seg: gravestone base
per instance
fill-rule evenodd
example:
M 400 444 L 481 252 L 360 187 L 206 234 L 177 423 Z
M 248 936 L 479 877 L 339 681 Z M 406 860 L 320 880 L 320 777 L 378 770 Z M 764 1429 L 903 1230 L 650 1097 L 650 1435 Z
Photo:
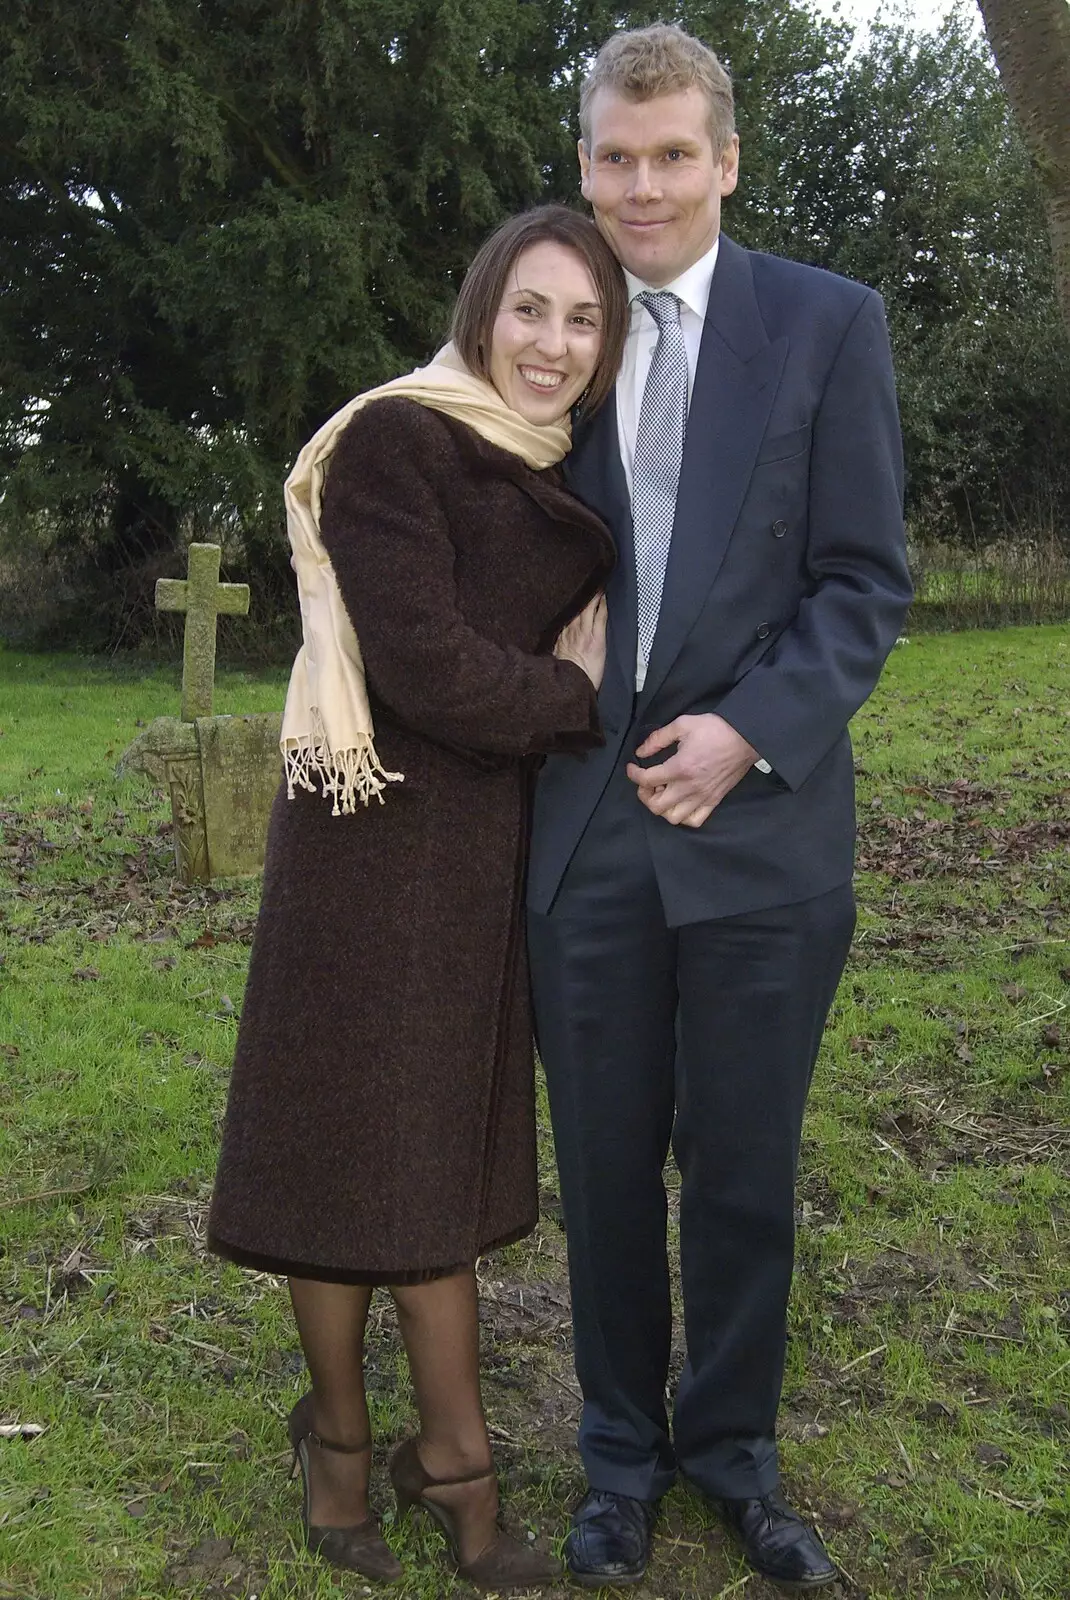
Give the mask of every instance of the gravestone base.
M 279 746 L 281 715 L 203 716 L 189 722 L 173 718 L 157 718 L 125 751 L 118 766 L 121 772 L 139 771 L 168 789 L 171 801 L 177 875 L 186 883 L 208 883 L 212 878 L 255 875 L 262 870 L 270 812 L 283 771 Z

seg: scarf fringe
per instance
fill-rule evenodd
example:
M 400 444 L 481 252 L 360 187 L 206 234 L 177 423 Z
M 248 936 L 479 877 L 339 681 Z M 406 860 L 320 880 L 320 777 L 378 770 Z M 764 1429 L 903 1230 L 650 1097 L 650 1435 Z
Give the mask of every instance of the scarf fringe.
M 313 712 L 314 730 L 312 734 L 286 739 L 281 742 L 288 799 L 293 800 L 296 786 L 314 794 L 318 782 L 321 795 L 332 800 L 332 816 L 355 814 L 358 802 L 366 807 L 373 798 L 383 805 L 383 791 L 388 783 L 404 781 L 404 774 L 385 770 L 379 761 L 371 734 L 357 736 L 358 742 L 354 747 L 333 751 L 329 747 L 318 715 Z

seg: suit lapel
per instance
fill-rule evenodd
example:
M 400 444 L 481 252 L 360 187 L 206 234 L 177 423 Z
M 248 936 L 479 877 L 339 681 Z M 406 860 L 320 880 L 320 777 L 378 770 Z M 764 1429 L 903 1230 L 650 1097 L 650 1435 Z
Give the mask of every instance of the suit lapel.
M 606 587 L 610 621 L 609 649 L 614 652 L 628 684 L 634 684 L 637 637 L 637 602 L 631 506 L 623 467 L 620 457 L 615 393 L 611 395 L 591 422 L 579 429 L 575 445 L 565 462 L 565 476 L 570 488 L 586 504 L 599 513 L 608 524 L 616 546 L 617 560 Z
M 769 342 L 755 296 L 749 254 L 722 234 L 692 392 L 673 534 L 659 618 L 639 708 L 656 693 L 703 607 L 722 562 L 745 495 L 787 355 L 787 339 Z M 634 556 L 631 583 L 634 591 Z

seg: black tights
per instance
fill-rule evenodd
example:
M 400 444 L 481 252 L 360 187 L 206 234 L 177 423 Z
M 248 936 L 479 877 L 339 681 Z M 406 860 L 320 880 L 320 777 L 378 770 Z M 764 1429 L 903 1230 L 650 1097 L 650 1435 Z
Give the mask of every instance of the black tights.
M 419 1455 L 432 1478 L 454 1478 L 491 1468 L 491 1453 L 480 1393 L 478 1301 L 474 1268 L 424 1283 L 390 1288 L 407 1356 L 420 1420 Z M 371 1437 L 363 1374 L 364 1336 L 372 1290 L 368 1287 L 290 1278 L 288 1287 L 312 1384 L 315 1430 L 325 1439 L 359 1446 Z M 369 1515 L 367 1496 L 371 1453 L 351 1455 L 311 1449 L 310 1520 L 319 1526 L 348 1526 Z M 455 1513 L 463 1545 L 474 1555 L 493 1538 L 498 1496 L 492 1479 L 435 1495 Z

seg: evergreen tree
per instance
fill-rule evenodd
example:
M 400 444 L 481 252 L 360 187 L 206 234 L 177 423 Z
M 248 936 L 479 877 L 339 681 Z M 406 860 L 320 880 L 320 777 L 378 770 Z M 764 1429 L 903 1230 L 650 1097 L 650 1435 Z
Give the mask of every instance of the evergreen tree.
M 301 442 L 350 394 L 427 358 L 443 336 L 457 284 L 478 243 L 502 217 L 547 197 L 575 200 L 578 84 L 595 49 L 614 28 L 675 19 L 719 50 L 736 80 L 743 159 L 741 189 L 726 208 L 726 226 L 743 243 L 812 261 L 872 282 L 886 295 L 899 358 L 915 503 L 991 517 L 1012 478 L 1020 488 L 1068 426 L 1058 388 L 1050 262 L 1040 200 L 985 49 L 953 27 L 929 41 L 886 28 L 853 57 L 847 30 L 812 15 L 801 0 L 682 0 L 669 10 L 592 0 L 179 0 L 12 0 L 0 17 L 0 443 L 0 537 L 81 550 L 96 579 L 102 637 L 129 636 L 132 607 L 150 608 L 152 577 L 186 535 L 221 537 L 268 603 L 286 578 L 280 483 Z M 81 616 L 94 609 L 83 581 Z

